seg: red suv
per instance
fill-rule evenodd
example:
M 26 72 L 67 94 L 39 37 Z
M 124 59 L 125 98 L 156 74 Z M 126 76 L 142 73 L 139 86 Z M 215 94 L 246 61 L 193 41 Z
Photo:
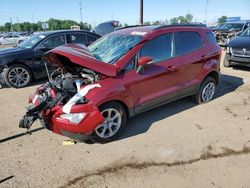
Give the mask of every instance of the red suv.
M 220 63 L 221 51 L 209 29 L 203 25 L 196 25 L 188 24 L 186 25 L 152 26 L 123 28 L 105 36 L 87 47 L 75 44 L 66 45 L 53 49 L 44 56 L 44 60 L 58 67 L 57 71 L 61 73 L 54 78 L 50 77 L 50 81 L 38 88 L 34 95 L 29 98 L 30 106 L 25 116 L 20 121 L 20 127 L 29 128 L 35 120 L 39 119 L 42 125 L 53 132 L 78 140 L 86 140 L 90 138 L 100 141 L 111 141 L 120 134 L 125 126 L 127 119 L 145 111 L 184 97 L 191 96 L 198 104 L 208 102 L 213 98 L 220 75 Z

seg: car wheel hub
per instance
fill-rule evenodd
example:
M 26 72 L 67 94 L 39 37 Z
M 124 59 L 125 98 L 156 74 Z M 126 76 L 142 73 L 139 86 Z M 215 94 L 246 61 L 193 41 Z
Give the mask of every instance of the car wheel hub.
M 105 121 L 96 128 L 95 131 L 98 136 L 105 139 L 109 138 L 115 135 L 119 129 L 121 125 L 122 119 L 121 120 L 121 115 L 119 111 L 113 108 L 108 108 L 110 109 L 106 109 L 103 111 L 102 112 L 103 118 L 104 116 Z
M 24 86 L 29 80 L 30 78 L 29 79 L 29 74 L 26 69 L 19 67 L 15 68 L 14 68 L 9 72 L 8 77 L 9 82 L 10 82 L 14 85 L 20 87 Z
M 215 84 L 212 82 L 211 82 L 207 84 L 204 88 L 202 92 L 202 99 L 204 102 L 208 102 L 209 101 L 213 98 L 215 91 Z

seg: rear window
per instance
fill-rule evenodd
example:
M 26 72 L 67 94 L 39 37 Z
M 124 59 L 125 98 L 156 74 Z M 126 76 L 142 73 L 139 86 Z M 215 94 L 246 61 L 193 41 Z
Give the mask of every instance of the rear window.
M 207 32 L 206 34 L 209 41 L 214 44 L 217 44 L 217 42 L 213 34 L 211 33 L 213 32 Z
M 86 42 L 86 38 L 85 34 L 68 34 L 66 35 L 67 41 L 67 43 L 73 43 L 86 44 L 87 40 Z
M 176 38 L 176 55 L 179 55 L 194 51 L 195 50 L 202 47 L 203 45 L 202 39 L 199 33 L 197 32 L 189 31 L 185 31 L 183 32 L 178 32 Z

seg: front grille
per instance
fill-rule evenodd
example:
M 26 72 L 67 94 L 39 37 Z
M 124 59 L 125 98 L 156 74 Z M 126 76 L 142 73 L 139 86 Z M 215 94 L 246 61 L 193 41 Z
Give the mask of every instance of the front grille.
M 233 56 L 246 57 L 250 57 L 250 48 L 232 48 L 232 50 L 231 51 Z

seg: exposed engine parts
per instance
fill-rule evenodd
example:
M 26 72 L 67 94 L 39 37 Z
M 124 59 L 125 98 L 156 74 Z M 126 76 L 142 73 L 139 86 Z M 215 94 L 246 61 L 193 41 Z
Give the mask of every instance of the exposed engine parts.
M 61 74 L 57 75 L 56 77 L 45 84 L 39 87 L 35 95 L 30 103 L 31 105 L 26 109 L 28 110 L 25 116 L 21 120 L 18 127 L 29 129 L 35 120 L 39 119 L 43 121 L 43 126 L 47 126 L 46 119 L 44 116 L 45 111 L 52 108 L 58 104 L 63 105 L 67 104 L 71 99 L 82 91 L 81 88 L 82 86 L 92 84 L 99 80 L 99 74 L 91 70 L 83 68 L 75 67 L 73 71 L 64 72 L 64 70 L 60 70 Z M 77 96 L 77 100 L 73 104 L 83 104 L 87 103 L 87 98 L 86 100 L 82 94 L 81 97 Z M 49 126 L 45 128 L 50 129 Z

